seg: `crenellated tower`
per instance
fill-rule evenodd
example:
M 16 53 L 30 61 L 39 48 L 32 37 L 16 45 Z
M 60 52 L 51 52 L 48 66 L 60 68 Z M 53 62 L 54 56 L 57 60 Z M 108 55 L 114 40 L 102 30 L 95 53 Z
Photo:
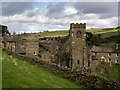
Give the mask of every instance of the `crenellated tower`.
M 80 67 L 80 69 L 84 67 L 88 67 L 88 59 L 86 45 L 86 23 L 79 23 L 81 24 L 75 23 L 77 24 L 71 23 L 70 26 L 70 33 L 71 47 L 71 65 L 72 69 L 79 69 Z

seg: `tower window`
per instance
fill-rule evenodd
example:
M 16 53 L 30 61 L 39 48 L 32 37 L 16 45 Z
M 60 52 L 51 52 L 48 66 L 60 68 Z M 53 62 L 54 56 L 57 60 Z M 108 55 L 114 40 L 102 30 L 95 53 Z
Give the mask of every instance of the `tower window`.
M 112 59 L 109 59 L 109 63 L 111 60 Z
M 34 54 L 37 54 L 35 52 L 34 50 Z
M 78 66 L 80 63 L 80 61 L 78 59 L 77 62 Z
M 111 56 L 111 53 L 109 53 L 108 56 Z
M 81 31 L 77 31 L 77 38 L 81 38 Z
M 116 57 L 118 57 L 118 53 L 117 52 Z
M 116 64 L 117 63 L 120 61 L 116 60 Z

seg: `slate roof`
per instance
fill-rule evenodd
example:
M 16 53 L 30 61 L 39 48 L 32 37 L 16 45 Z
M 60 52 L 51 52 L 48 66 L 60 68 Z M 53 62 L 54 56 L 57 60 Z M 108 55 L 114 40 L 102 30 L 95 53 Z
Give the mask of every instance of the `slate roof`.
M 15 42 L 17 39 L 17 37 L 13 35 L 5 35 L 4 37 L 3 35 L 3 40 L 6 41 L 11 42 Z
M 109 47 L 105 47 L 101 46 L 103 47 L 99 46 L 92 46 L 94 47 L 90 50 L 93 52 L 97 52 L 106 53 L 120 53 L 120 49 L 117 49 Z

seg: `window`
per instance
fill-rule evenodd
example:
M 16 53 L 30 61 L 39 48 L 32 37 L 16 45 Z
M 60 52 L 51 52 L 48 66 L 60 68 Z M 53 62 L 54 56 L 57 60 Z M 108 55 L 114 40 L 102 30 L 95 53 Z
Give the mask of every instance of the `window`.
M 108 53 L 108 56 L 111 56 L 111 53 Z
M 77 38 L 81 38 L 81 31 L 77 31 Z
M 94 52 L 93 55 L 97 55 L 97 52 Z
M 35 50 L 34 52 L 33 52 L 35 56 L 36 54 Z
M 117 64 L 119 61 L 120 60 L 117 60 Z
M 117 63 L 120 61 L 116 60 L 116 64 Z
M 78 66 L 80 63 L 80 61 L 78 59 L 77 62 Z
M 92 60 L 98 60 L 98 58 L 94 55 L 93 57 L 92 55 Z
M 109 59 L 109 63 L 111 60 L 112 59 Z
M 97 52 L 95 52 L 95 55 L 97 55 Z
M 23 40 L 26 40 L 24 37 Z
M 116 57 L 118 57 L 118 53 L 117 52 Z

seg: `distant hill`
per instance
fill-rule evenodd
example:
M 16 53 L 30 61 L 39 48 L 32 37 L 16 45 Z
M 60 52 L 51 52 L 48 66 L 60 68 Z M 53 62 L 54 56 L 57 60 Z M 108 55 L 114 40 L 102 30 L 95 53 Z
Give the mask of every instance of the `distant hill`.
M 39 38 L 48 37 L 60 37 L 58 36 L 62 37 L 65 36 L 69 34 L 69 30 L 60 30 L 58 31 L 52 31 L 37 33 L 32 34 L 30 35 L 34 35 L 34 36 Z M 85 31 L 90 32 L 94 34 L 101 34 L 102 35 L 102 39 L 103 38 L 111 36 L 116 35 L 119 33 L 117 31 L 119 30 L 115 28 L 106 28 L 104 29 L 88 29 Z

